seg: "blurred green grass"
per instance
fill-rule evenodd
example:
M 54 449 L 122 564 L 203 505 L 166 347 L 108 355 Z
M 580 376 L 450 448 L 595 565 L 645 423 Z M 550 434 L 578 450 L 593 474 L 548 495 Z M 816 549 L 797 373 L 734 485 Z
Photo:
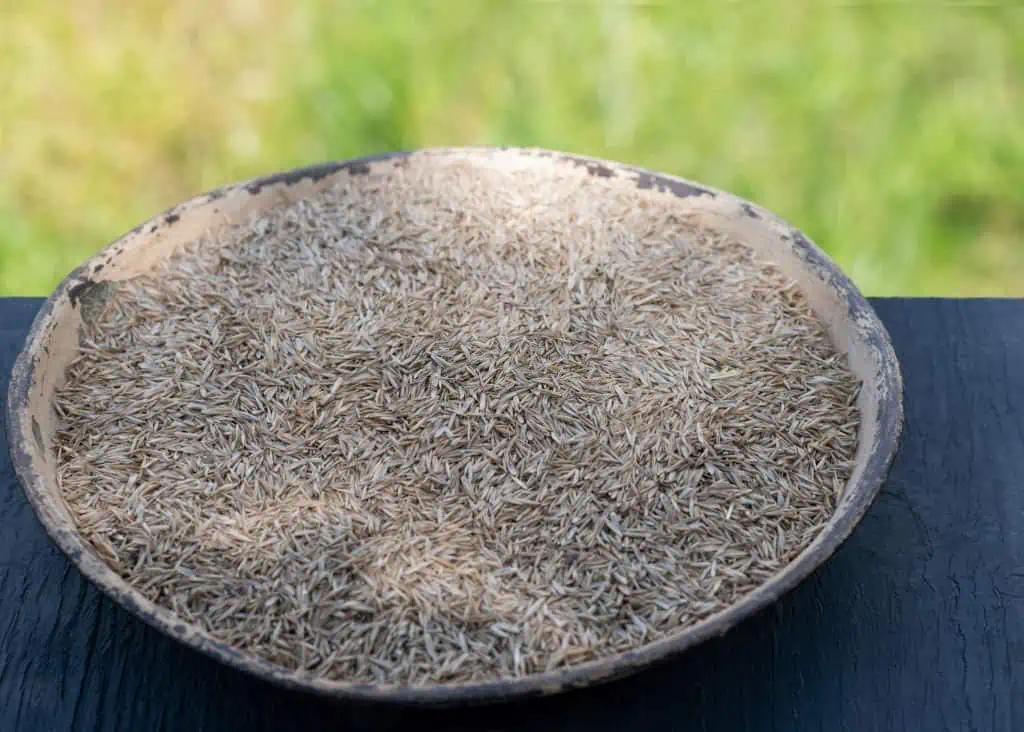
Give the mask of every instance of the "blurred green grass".
M 118 235 L 166 206 L 223 183 L 316 161 L 417 146 L 480 143 L 535 145 L 616 159 L 688 177 L 753 199 L 792 221 L 831 253 L 868 294 L 1024 295 L 1024 8 L 1012 4 L 960 7 L 950 3 L 854 3 L 825 6 L 794 1 L 722 3 L 629 0 L 544 2 L 253 0 L 208 1 L 6 0 L 0 40 L 0 294 L 45 294 L 74 266 Z

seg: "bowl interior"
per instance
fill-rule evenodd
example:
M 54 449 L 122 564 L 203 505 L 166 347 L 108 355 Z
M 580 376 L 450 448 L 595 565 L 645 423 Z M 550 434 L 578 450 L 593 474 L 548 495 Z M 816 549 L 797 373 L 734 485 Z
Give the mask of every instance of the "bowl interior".
M 444 703 L 545 693 L 621 675 L 720 633 L 791 588 L 831 554 L 856 525 L 880 487 L 896 449 L 902 423 L 902 387 L 899 368 L 885 329 L 863 297 L 827 256 L 798 231 L 768 211 L 726 193 L 675 178 L 612 163 L 539 150 L 464 148 L 393 154 L 309 168 L 234 185 L 198 197 L 174 207 L 129 232 L 75 270 L 51 296 L 39 314 L 12 377 L 9 402 L 9 433 L 16 470 L 46 530 L 89 578 L 126 607 L 169 634 L 223 661 L 281 683 L 336 695 Z M 552 176 L 594 176 L 617 194 L 666 200 L 700 225 L 722 232 L 744 242 L 795 280 L 862 384 L 858 399 L 861 421 L 855 469 L 831 521 L 808 548 L 772 580 L 726 610 L 634 652 L 557 671 L 509 681 L 417 687 L 389 687 L 318 680 L 276 666 L 227 646 L 140 595 L 115 574 L 80 536 L 57 486 L 53 442 L 57 419 L 51 404 L 68 365 L 76 356 L 81 326 L 102 303 L 108 283 L 135 277 L 213 229 L 326 188 L 349 176 L 377 176 L 385 186 L 389 175 L 409 166 L 449 164 L 453 162 L 515 171 L 526 168 L 548 170 Z

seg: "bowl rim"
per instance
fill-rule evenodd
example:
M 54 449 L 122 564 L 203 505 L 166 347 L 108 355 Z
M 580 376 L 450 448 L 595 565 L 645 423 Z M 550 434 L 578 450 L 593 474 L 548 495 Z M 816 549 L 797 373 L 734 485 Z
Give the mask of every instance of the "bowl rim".
M 405 150 L 329 162 L 262 176 L 210 190 L 157 214 L 102 249 L 65 277 L 37 312 L 11 373 L 6 408 L 8 441 L 15 473 L 47 534 L 92 584 L 140 619 L 170 637 L 222 663 L 281 686 L 335 698 L 412 705 L 444 706 L 495 702 L 546 695 L 613 680 L 666 661 L 728 630 L 776 601 L 825 563 L 858 525 L 886 479 L 899 446 L 903 425 L 903 387 L 901 370 L 887 330 L 867 300 L 836 264 L 801 232 L 771 212 L 733 194 L 678 177 L 604 159 L 537 148 L 487 146 L 483 145 Z M 859 482 L 847 484 L 847 494 L 813 542 L 773 577 L 727 607 L 690 626 L 632 650 L 560 669 L 510 679 L 417 685 L 405 685 L 326 680 L 282 667 L 218 640 L 146 598 L 105 564 L 62 512 L 32 462 L 30 434 L 41 447 L 38 424 L 30 413 L 31 392 L 45 341 L 55 321 L 55 306 L 68 300 L 73 304 L 94 282 L 89 278 L 98 261 L 130 237 L 176 221 L 181 210 L 210 203 L 242 188 L 255 195 L 265 187 L 314 181 L 346 171 L 353 175 L 368 173 L 372 165 L 389 161 L 398 166 L 411 155 L 449 155 L 467 152 L 485 154 L 497 152 L 548 158 L 582 167 L 595 176 L 631 175 L 639 188 L 653 188 L 679 197 L 706 196 L 722 198 L 751 218 L 773 225 L 848 311 L 844 316 L 876 355 L 879 398 L 875 432 Z

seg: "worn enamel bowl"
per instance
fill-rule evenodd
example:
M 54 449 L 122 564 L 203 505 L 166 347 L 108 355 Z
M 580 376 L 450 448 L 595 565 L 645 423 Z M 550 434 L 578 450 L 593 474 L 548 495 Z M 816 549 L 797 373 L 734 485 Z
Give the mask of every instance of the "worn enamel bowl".
M 726 631 L 780 597 L 827 560 L 857 525 L 881 487 L 898 446 L 903 422 L 901 373 L 887 333 L 869 303 L 831 260 L 799 231 L 764 209 L 729 194 L 674 177 L 615 163 L 540 150 L 466 148 L 395 153 L 320 165 L 224 187 L 175 206 L 129 232 L 74 270 L 48 299 L 36 318 L 13 373 L 8 400 L 8 432 L 14 465 L 30 501 L 49 535 L 86 577 L 131 612 L 168 635 L 228 665 L 282 685 L 335 697 L 423 704 L 456 704 L 549 694 L 620 677 L 676 655 Z M 149 601 L 113 571 L 79 533 L 57 485 L 53 441 L 56 423 L 52 402 L 69 363 L 77 353 L 80 328 L 103 299 L 104 283 L 135 277 L 212 228 L 313 193 L 341 177 L 364 175 L 371 171 L 385 175 L 406 164 L 426 165 L 455 156 L 483 164 L 521 164 L 578 167 L 628 191 L 638 188 L 666 197 L 682 212 L 743 241 L 774 262 L 802 288 L 817 316 L 825 323 L 836 348 L 848 356 L 849 363 L 862 382 L 859 400 L 861 423 L 855 469 L 834 515 L 810 546 L 769 581 L 724 610 L 669 637 L 613 657 L 517 679 L 473 683 L 391 686 L 322 680 L 281 667 L 230 646 Z

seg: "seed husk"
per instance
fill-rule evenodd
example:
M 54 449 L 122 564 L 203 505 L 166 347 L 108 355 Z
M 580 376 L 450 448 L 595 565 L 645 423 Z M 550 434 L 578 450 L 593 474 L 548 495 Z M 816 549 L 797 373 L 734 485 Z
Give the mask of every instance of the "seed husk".
M 706 228 L 666 196 L 549 163 L 504 167 L 473 160 L 430 160 L 343 179 L 327 190 L 210 233 L 140 277 L 114 284 L 101 312 L 84 327 L 80 350 L 57 397 L 59 481 L 77 525 L 109 565 L 148 598 L 231 645 L 287 668 L 334 680 L 418 684 L 515 678 L 617 654 L 672 634 L 726 608 L 771 578 L 810 544 L 831 516 L 852 471 L 858 433 L 857 381 L 796 285 L 742 243 Z

